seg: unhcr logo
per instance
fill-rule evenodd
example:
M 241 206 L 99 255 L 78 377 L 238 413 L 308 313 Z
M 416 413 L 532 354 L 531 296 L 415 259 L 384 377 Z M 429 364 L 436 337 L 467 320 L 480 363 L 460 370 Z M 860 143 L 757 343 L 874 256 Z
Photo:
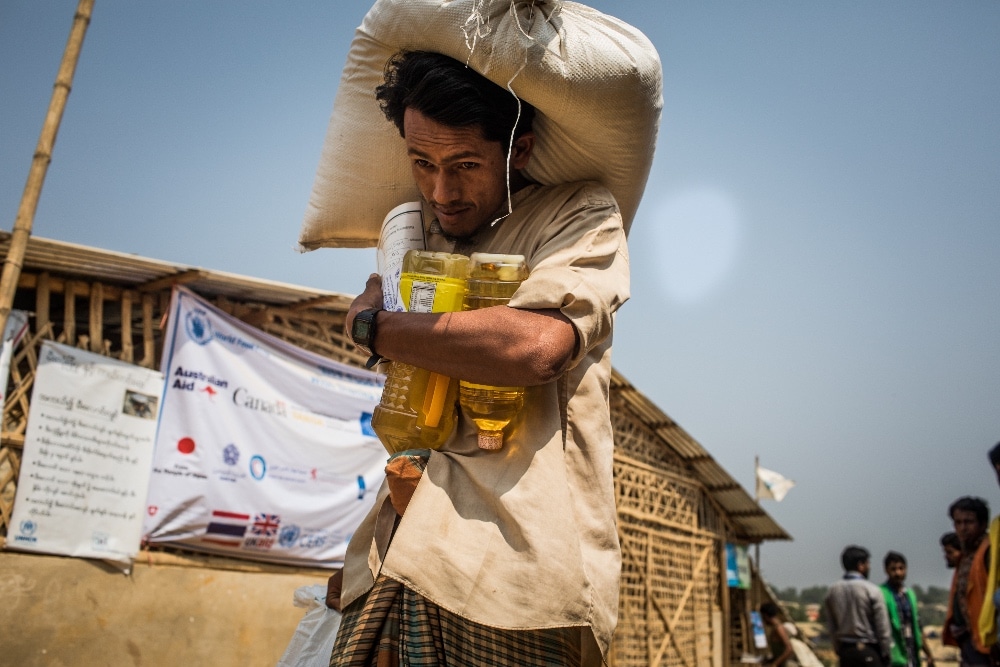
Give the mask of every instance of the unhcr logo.
M 25 519 L 20 524 L 20 534 L 15 536 L 15 542 L 28 543 L 33 543 L 37 542 L 37 538 L 34 535 L 37 530 L 37 525 L 32 519 Z

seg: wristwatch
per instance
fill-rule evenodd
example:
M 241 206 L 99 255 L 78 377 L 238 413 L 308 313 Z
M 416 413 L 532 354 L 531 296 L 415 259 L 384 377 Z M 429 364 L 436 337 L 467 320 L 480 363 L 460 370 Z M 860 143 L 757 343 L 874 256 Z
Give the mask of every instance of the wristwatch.
M 370 355 L 369 361 L 365 364 L 366 368 L 370 368 L 383 358 L 374 351 L 374 340 L 376 333 L 376 315 L 383 310 L 374 308 L 364 310 L 358 313 L 353 321 L 350 336 L 354 344 L 363 352 Z

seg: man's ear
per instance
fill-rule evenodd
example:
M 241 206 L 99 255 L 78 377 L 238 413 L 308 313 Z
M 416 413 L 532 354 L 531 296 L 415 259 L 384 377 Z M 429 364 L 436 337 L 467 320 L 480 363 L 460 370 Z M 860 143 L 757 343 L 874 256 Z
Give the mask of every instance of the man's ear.
M 529 131 L 519 136 L 513 143 L 511 154 L 511 168 L 518 170 L 523 169 L 527 166 L 531 156 L 536 138 L 533 132 Z

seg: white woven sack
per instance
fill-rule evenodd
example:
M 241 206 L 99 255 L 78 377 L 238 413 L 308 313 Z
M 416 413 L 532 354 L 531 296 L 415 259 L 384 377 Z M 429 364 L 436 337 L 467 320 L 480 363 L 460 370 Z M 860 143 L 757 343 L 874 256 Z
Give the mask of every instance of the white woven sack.
M 382 81 L 385 62 L 400 49 L 434 51 L 462 61 L 498 85 L 509 88 L 538 109 L 534 125 L 537 141 L 526 175 L 543 185 L 597 179 L 615 195 L 628 230 L 641 198 L 652 161 L 662 103 L 662 74 L 658 53 L 639 30 L 584 5 L 556 0 L 377 0 L 356 32 L 340 83 L 299 241 L 304 248 L 375 246 L 384 215 L 398 204 L 418 198 L 404 144 L 394 124 L 383 117 L 373 93 Z

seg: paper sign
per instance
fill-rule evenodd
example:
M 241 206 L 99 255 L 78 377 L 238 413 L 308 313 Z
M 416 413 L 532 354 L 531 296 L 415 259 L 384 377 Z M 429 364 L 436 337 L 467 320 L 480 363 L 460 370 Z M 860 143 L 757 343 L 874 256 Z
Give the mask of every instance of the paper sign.
M 33 388 L 21 469 L 7 546 L 14 549 L 110 560 L 128 565 L 138 552 L 163 379 L 161 373 L 46 340 L 42 345 Z

